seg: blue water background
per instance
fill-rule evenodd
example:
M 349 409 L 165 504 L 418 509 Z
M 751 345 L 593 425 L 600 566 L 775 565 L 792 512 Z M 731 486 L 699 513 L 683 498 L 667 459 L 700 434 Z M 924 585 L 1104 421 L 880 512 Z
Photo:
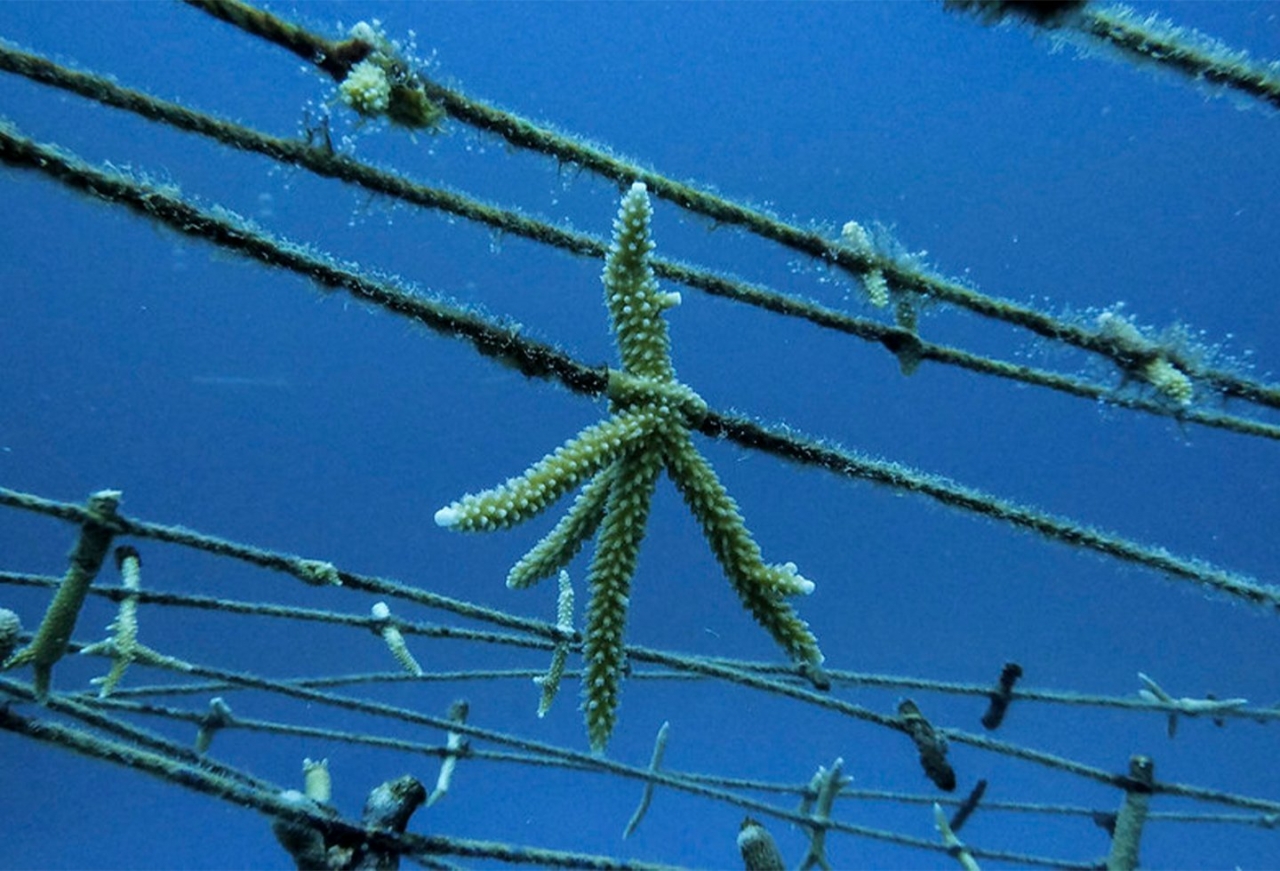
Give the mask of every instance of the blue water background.
M 327 33 L 372 17 L 401 39 L 411 29 L 441 80 L 679 177 L 834 234 L 847 219 L 886 222 L 907 249 L 986 292 L 1087 321 L 1120 303 L 1142 324 L 1185 323 L 1260 377 L 1277 369 L 1280 140 L 1274 111 L 1241 108 L 1176 79 L 1061 50 L 1021 29 L 988 30 L 930 4 L 348 5 L 278 8 Z M 509 592 L 502 577 L 556 514 L 499 536 L 460 536 L 437 529 L 431 515 L 458 495 L 500 482 L 602 415 L 603 406 L 505 370 L 463 344 L 166 231 L 30 173 L 4 169 L 0 217 L 0 484 L 73 502 L 102 487 L 122 488 L 128 514 L 316 558 L 545 620 L 554 614 L 554 589 Z M 1131 695 L 1146 671 L 1177 695 L 1280 700 L 1275 615 L 928 503 L 699 438 L 771 561 L 794 560 L 818 590 L 799 604 L 835 668 L 989 683 L 1008 658 L 1023 664 L 1028 686 Z M 669 318 L 679 375 L 711 402 L 1274 582 L 1280 572 L 1275 445 L 927 364 L 910 379 L 881 348 L 688 290 Z M 614 360 L 599 289 L 600 265 L 383 200 L 7 76 L 0 78 L 0 111 L 27 133 L 228 207 L 283 235 L 514 321 L 592 364 Z M 0 867 L 288 867 L 263 818 L 130 772 L 0 733 Z M 157 95 L 289 137 L 334 88 L 294 58 L 179 4 L 0 4 L 0 36 Z M 907 740 L 880 728 L 711 683 L 628 682 L 609 756 L 644 765 L 660 723 L 672 722 L 667 767 L 797 783 L 840 756 L 855 787 L 932 794 Z M 714 867 L 734 867 L 740 810 L 662 789 L 636 836 L 619 840 L 640 785 L 600 776 L 464 761 L 448 800 L 417 815 L 415 830 Z M 1185 721 L 1171 741 L 1161 715 L 1017 703 L 997 737 L 1121 772 L 1133 752 L 1151 753 L 1161 778 L 1280 798 L 1276 725 Z M 452 124 L 436 137 L 353 125 L 339 110 L 336 128 L 361 158 L 600 235 L 613 220 L 616 186 Z M 686 652 L 776 660 L 780 655 L 740 608 L 678 497 L 661 483 L 633 594 L 630 639 Z M 386 652 L 368 633 L 144 608 L 143 641 L 174 656 L 280 676 L 388 668 Z M 660 252 L 867 315 L 855 287 L 804 259 L 659 202 L 653 228 Z M 228 731 L 213 752 L 285 786 L 299 786 L 302 757 L 329 757 L 338 808 L 355 815 L 371 786 L 409 771 L 432 783 L 435 760 L 296 738 Z M 586 750 L 572 683 L 541 722 L 528 683 L 401 686 L 369 693 L 434 715 L 466 695 L 476 723 Z M 147 587 L 367 612 L 370 597 L 306 588 L 285 577 L 143 541 Z M 1142 850 L 1146 867 L 1280 866 L 1280 836 L 1263 828 L 1164 822 L 1150 824 Z M 952 747 L 962 791 L 985 776 L 989 799 L 1116 808 L 1118 791 L 963 746 Z M 970 844 L 1087 861 L 1106 854 L 1106 836 L 1086 819 L 978 812 L 961 833 Z M 1106 368 L 1006 327 L 938 307 L 921 322 L 926 339 L 1117 381 Z M 1271 4 L 1144 4 L 1263 57 L 1280 57 L 1280 12 Z M 72 528 L 6 511 L 0 520 L 3 569 L 59 574 Z M 230 695 L 237 714 L 441 739 L 423 729 L 359 720 L 272 698 Z M 420 639 L 413 644 L 425 668 L 543 667 L 546 656 Z M 833 835 L 829 854 L 838 867 L 952 867 L 952 859 Z M 934 839 L 928 807 L 844 801 L 841 819 Z M 981 699 L 912 693 L 935 722 L 980 732 Z M 1 603 L 36 625 L 46 596 L 6 587 Z M 82 689 L 102 664 L 67 661 L 54 672 L 57 690 Z M 889 714 L 902 693 L 843 688 L 838 696 Z M 76 637 L 99 638 L 113 610 L 90 601 Z M 804 854 L 804 835 L 777 820 L 769 825 L 792 863 Z M 149 720 L 149 726 L 186 742 L 191 727 Z M 1216 809 L 1157 798 L 1153 810 Z M 448 619 L 399 605 L 408 619 Z M 582 594 L 585 559 L 571 569 Z

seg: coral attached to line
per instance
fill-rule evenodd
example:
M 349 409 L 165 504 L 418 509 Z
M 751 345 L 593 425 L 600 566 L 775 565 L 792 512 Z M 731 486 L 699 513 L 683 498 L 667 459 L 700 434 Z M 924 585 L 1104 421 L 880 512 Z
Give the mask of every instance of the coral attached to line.
M 519 476 L 495 488 L 466 496 L 435 513 L 438 525 L 464 531 L 485 531 L 509 527 L 535 516 L 579 484 L 587 482 L 564 518 L 508 573 L 508 587 L 526 587 L 563 569 L 591 535 L 597 539 L 589 574 L 591 593 L 584 636 L 583 708 L 592 749 L 602 751 L 614 726 L 624 663 L 624 629 L 632 579 L 657 477 L 664 468 L 700 524 L 712 550 L 745 607 L 795 661 L 815 669 L 823 659 L 816 639 L 785 598 L 813 591 L 813 584 L 798 573 L 794 563 L 766 565 L 735 503 L 693 443 L 690 431 L 706 413 L 706 404 L 693 390 L 676 380 L 664 311 L 680 303 L 680 294 L 659 291 L 650 263 L 652 209 L 645 186 L 637 181 L 623 197 L 603 275 L 606 301 L 622 367 L 609 373 L 610 418 L 589 427 Z

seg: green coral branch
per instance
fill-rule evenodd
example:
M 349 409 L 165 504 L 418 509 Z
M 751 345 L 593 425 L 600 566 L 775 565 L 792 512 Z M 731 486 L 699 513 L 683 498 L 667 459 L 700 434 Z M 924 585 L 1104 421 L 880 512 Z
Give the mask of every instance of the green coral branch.
M 700 522 L 714 554 L 735 586 L 740 584 L 759 587 L 763 592 L 780 596 L 812 593 L 814 584 L 798 574 L 796 564 L 764 565 L 759 547 L 747 529 L 736 502 L 728 493 L 707 461 L 699 454 L 687 431 L 672 435 L 664 451 L 671 477 L 694 515 Z
M 633 579 L 657 478 L 665 468 L 699 521 L 715 555 L 745 607 L 796 661 L 815 673 L 823 658 L 815 638 L 784 597 L 813 591 L 813 584 L 798 573 L 794 564 L 766 565 L 735 503 L 691 441 L 690 431 L 707 417 L 707 404 L 690 388 L 676 380 L 667 325 L 661 313 L 680 303 L 680 295 L 659 291 L 652 267 L 651 207 L 645 186 L 636 182 L 623 197 L 603 275 L 605 298 L 623 369 L 608 372 L 609 418 L 587 429 L 521 475 L 482 493 L 466 496 L 435 513 L 438 525 L 468 532 L 510 527 L 543 511 L 572 488 L 590 478 L 566 516 L 508 572 L 508 587 L 527 587 L 565 567 L 592 534 L 598 540 L 589 571 L 590 598 L 584 637 L 583 707 L 591 748 L 602 752 L 615 725 L 621 683 L 625 668 L 625 627 Z
M 513 589 L 526 588 L 564 569 L 578 552 L 587 539 L 594 535 L 604 518 L 610 489 L 616 480 L 620 461 L 599 472 L 580 492 L 572 507 L 550 532 L 512 567 L 507 578 L 507 586 Z
M 711 467 L 695 448 L 688 433 L 684 432 L 673 438 L 666 452 L 667 468 L 672 479 L 700 524 L 713 552 L 744 606 L 794 660 L 815 667 L 822 663 L 823 657 L 816 638 L 783 597 L 813 592 L 814 584 L 799 574 L 795 564 L 767 565 L 762 560 L 760 548 L 747 529 L 736 502 L 727 492 Z
M 670 357 L 670 343 L 666 322 L 659 316 L 661 312 L 680 303 L 680 294 L 659 292 L 649 258 L 655 246 L 648 232 L 653 210 L 646 194 L 634 197 L 634 186 L 625 198 L 615 223 L 613 241 L 608 251 L 602 280 L 605 288 L 605 297 L 623 369 L 634 376 L 672 383 L 676 377 Z
M 534 683 L 540 687 L 541 695 L 537 713 L 540 718 L 546 716 L 558 692 L 569 653 L 570 641 L 573 637 L 574 591 L 567 571 L 561 570 L 558 577 L 557 617 L 556 625 L 562 636 L 553 649 L 552 659 L 547 672 L 534 678 Z
M 84 648 L 79 652 L 83 655 L 106 654 L 114 660 L 107 675 L 92 679 L 91 683 L 99 686 L 99 698 L 105 698 L 111 694 L 122 679 L 129 665 L 137 658 L 140 646 L 137 640 L 138 628 L 137 609 L 141 585 L 141 565 L 139 553 L 134 547 L 123 546 L 116 549 L 115 555 L 121 575 L 125 596 L 121 599 L 116 617 L 109 627 L 113 637 Z
M 0 671 L 28 664 L 33 666 L 33 689 L 36 699 L 42 702 L 48 698 L 53 667 L 65 654 L 81 609 L 91 585 L 108 553 L 114 534 L 113 526 L 121 496 L 119 491 L 105 490 L 92 494 L 86 506 L 86 517 L 77 543 L 70 556 L 70 564 L 30 644 L 14 653 L 0 665 Z
M 504 484 L 478 494 L 470 494 L 435 513 L 435 521 L 438 525 L 463 531 L 487 531 L 512 526 L 536 516 L 585 479 L 594 475 L 653 429 L 656 420 L 647 408 L 617 415 L 586 429 L 518 477 L 509 479 Z
M 619 690 L 625 663 L 625 625 L 629 606 L 631 582 L 635 574 L 640 544 L 645 534 L 648 516 L 661 461 L 652 451 L 622 460 L 616 482 L 610 489 L 606 511 L 589 571 L 591 594 L 586 621 L 584 646 L 583 706 L 591 747 L 598 751 L 603 749 L 616 722 Z

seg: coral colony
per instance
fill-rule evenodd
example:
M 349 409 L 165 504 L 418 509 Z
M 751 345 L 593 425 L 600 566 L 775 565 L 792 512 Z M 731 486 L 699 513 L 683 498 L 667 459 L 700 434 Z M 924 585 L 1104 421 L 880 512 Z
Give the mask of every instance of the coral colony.
M 814 635 L 786 601 L 787 596 L 812 592 L 814 584 L 797 573 L 795 564 L 766 565 L 734 502 L 691 440 L 690 428 L 707 409 L 700 396 L 676 380 L 663 311 L 680 303 L 680 294 L 660 292 L 649 261 L 654 245 L 650 237 L 651 207 L 645 185 L 637 181 L 623 197 L 603 275 L 605 297 L 623 368 L 609 375 L 610 418 L 587 429 L 521 474 L 490 490 L 466 496 L 435 513 L 439 526 L 465 531 L 486 531 L 511 527 L 538 514 L 580 483 L 590 479 L 562 520 L 508 573 L 507 586 L 522 589 L 558 572 L 573 558 L 587 538 L 599 531 L 589 577 L 591 592 L 584 643 L 583 705 L 591 746 L 601 752 L 616 722 L 619 686 L 624 666 L 624 630 L 632 580 L 657 476 L 665 468 L 701 525 L 708 542 L 744 606 L 796 662 L 816 670 L 823 658 Z

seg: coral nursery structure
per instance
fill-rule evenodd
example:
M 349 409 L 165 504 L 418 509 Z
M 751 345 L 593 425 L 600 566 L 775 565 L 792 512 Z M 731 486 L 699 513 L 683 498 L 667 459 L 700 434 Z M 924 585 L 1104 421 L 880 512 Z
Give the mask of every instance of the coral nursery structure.
M 254 6 L 232 0 L 0 7 L 0 295 L 5 358 L 0 424 L 0 864 L 17 867 L 497 867 L 1152 867 L 1277 864 L 1277 620 L 1277 380 L 1275 67 L 1280 47 L 1265 4 L 1125 9 L 1094 4 L 754 5 Z

